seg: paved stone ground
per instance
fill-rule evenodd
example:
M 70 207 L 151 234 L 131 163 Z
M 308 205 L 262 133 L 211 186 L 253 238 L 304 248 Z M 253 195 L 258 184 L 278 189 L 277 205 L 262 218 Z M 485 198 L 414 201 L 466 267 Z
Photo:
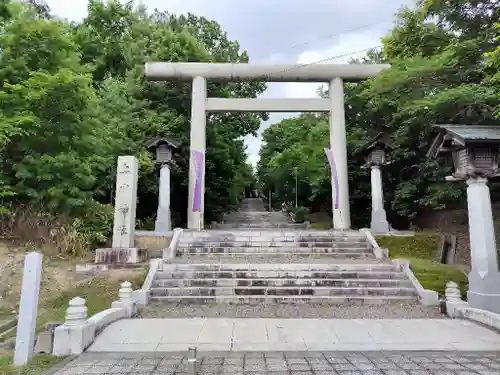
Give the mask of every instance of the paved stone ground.
M 362 305 L 348 304 L 337 305 L 333 304 L 247 304 L 232 304 L 214 303 L 201 305 L 161 302 L 150 302 L 141 313 L 139 317 L 144 318 L 192 318 L 196 317 L 219 318 L 320 318 L 355 319 L 382 319 L 386 318 L 419 319 L 423 318 L 442 319 L 447 319 L 447 315 L 441 314 L 438 307 L 425 307 L 417 303 L 394 303 L 386 305 L 374 305 L 366 304 Z
M 172 352 L 185 351 L 190 346 L 195 346 L 201 351 L 302 351 L 311 350 L 316 351 L 351 350 L 356 351 L 379 350 L 437 350 L 441 351 L 468 350 L 500 350 L 500 334 L 470 321 L 456 319 L 264 319 L 190 318 L 192 319 L 122 319 L 105 328 L 88 350 L 90 352 Z
M 304 353 L 288 352 L 256 352 L 236 353 L 199 353 L 198 375 L 496 375 L 500 374 L 500 352 L 308 352 Z M 100 374 L 131 375 L 186 375 L 186 358 L 182 353 L 149 355 L 97 354 L 86 353 L 67 365 L 63 369 L 56 371 L 54 375 L 81 375 Z

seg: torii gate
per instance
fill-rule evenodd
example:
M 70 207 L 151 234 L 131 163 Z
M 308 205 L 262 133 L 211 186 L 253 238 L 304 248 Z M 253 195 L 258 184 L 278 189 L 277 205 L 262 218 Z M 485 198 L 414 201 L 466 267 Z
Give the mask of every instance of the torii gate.
M 191 148 L 189 178 L 188 228 L 197 229 L 203 226 L 205 181 L 206 119 L 206 112 L 330 112 L 330 144 L 337 168 L 338 188 L 336 193 L 332 187 L 333 203 L 338 193 L 338 207 L 333 206 L 333 224 L 335 229 L 350 229 L 350 213 L 347 162 L 347 153 L 343 82 L 357 82 L 374 76 L 391 65 L 386 64 L 312 64 L 306 65 L 284 64 L 216 63 L 182 63 L 150 62 L 145 65 L 145 76 L 148 80 L 159 81 L 174 79 L 192 80 L 192 94 L 190 144 Z M 207 79 L 215 81 L 247 81 L 286 82 L 329 82 L 329 98 L 289 98 L 285 99 L 223 98 L 207 98 Z

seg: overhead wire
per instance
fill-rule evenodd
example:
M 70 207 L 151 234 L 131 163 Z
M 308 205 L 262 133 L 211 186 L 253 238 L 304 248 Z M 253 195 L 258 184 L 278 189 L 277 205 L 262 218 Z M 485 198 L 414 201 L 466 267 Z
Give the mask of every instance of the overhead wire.
M 295 48 L 312 44 L 318 42 L 318 40 L 327 40 L 336 37 L 352 33 L 353 32 L 385 24 L 393 21 L 386 21 L 374 23 L 366 24 L 358 26 L 339 32 L 328 34 L 313 41 L 300 42 L 292 45 L 277 53 L 280 54 L 287 50 L 295 49 Z M 317 64 L 325 62 L 352 55 L 358 53 L 381 47 L 381 45 L 371 47 L 351 52 L 339 55 L 333 56 L 323 59 L 309 63 L 297 64 L 293 67 L 278 71 L 267 74 L 266 77 L 269 77 L 269 75 L 276 74 L 292 70 L 303 67 Z M 253 59 L 254 60 L 262 58 L 267 58 L 270 54 L 266 54 Z M 212 72 L 219 67 L 212 67 L 211 70 Z

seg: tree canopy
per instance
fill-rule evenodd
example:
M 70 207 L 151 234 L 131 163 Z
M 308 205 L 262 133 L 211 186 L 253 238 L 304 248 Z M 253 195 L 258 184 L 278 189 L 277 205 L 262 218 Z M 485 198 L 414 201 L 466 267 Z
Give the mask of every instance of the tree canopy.
M 43 0 L 0 0 L 0 197 L 3 228 L 13 228 L 15 220 L 32 214 L 49 225 L 51 237 L 55 232 L 78 238 L 83 248 L 104 241 L 111 229 L 116 166 L 118 155 L 136 155 L 140 162 L 138 201 L 138 225 L 147 228 L 153 221 L 157 205 L 158 178 L 153 153 L 146 148 L 145 141 L 153 136 L 172 135 L 180 142 L 171 175 L 172 213 L 174 224 L 181 226 L 186 223 L 188 178 L 191 87 L 189 82 L 147 82 L 142 75 L 145 61 L 248 62 L 249 57 L 236 41 L 230 40 L 217 22 L 192 14 L 180 15 L 148 10 L 139 2 L 89 0 L 88 16 L 80 22 L 71 22 L 56 17 Z M 383 170 L 389 214 L 410 221 L 423 210 L 463 204 L 464 186 L 444 183 L 447 167 L 424 158 L 431 139 L 431 125 L 435 123 L 480 124 L 500 124 L 500 53 L 498 0 L 422 0 L 415 10 L 404 9 L 397 15 L 393 30 L 382 39 L 383 49 L 370 51 L 359 63 L 388 62 L 393 66 L 375 78 L 356 84 L 347 84 L 345 90 L 351 197 L 354 225 L 363 225 L 367 221 L 370 190 L 368 173 L 361 168 L 362 160 L 354 155 L 356 148 L 381 129 L 388 129 L 394 141 L 393 163 Z M 205 218 L 210 221 L 236 206 L 244 193 L 259 187 L 264 194 L 273 193 L 275 203 L 294 199 L 296 183 L 300 203 L 314 209 L 331 208 L 331 191 L 329 171 L 323 151 L 329 140 L 328 117 L 316 114 L 304 114 L 275 124 L 265 131 L 256 177 L 247 161 L 243 137 L 256 133 L 266 113 L 218 113 L 207 116 L 207 131 Z M 209 95 L 221 97 L 256 97 L 266 89 L 265 82 L 208 83 Z
M 190 83 L 171 82 L 155 83 L 145 81 L 143 77 L 144 62 L 151 61 L 247 62 L 249 58 L 236 41 L 229 40 L 218 23 L 192 14 L 181 16 L 156 11 L 150 12 L 143 6 L 131 2 L 89 0 L 88 15 L 82 22 L 72 23 L 55 17 L 45 3 L 38 1 L 3 1 L 0 5 L 1 34 L 0 40 L 0 195 L 5 213 L 14 207 L 35 206 L 50 214 L 90 223 L 104 222 L 98 227 L 88 228 L 103 235 L 109 234 L 113 200 L 117 157 L 121 155 L 136 155 L 141 163 L 138 194 L 138 217 L 146 225 L 156 213 L 158 181 L 153 154 L 145 147 L 145 141 L 154 136 L 171 135 L 180 142 L 171 176 L 173 224 L 181 226 L 186 222 L 189 155 L 189 124 L 191 93 Z M 256 133 L 264 115 L 220 113 L 208 117 L 207 128 L 205 218 L 212 221 L 235 205 L 254 180 L 252 171 L 247 163 L 243 136 Z M 224 97 L 255 97 L 266 89 L 265 83 L 208 83 L 209 95 Z
M 444 181 L 450 167 L 425 157 L 433 136 L 432 124 L 500 124 L 499 30 L 500 9 L 496 0 L 475 1 L 424 0 L 414 9 L 403 9 L 397 14 L 393 29 L 383 38 L 381 50 L 371 51 L 364 59 L 351 61 L 358 63 L 385 62 L 392 66 L 374 78 L 358 84 L 346 84 L 346 119 L 349 163 L 349 183 L 353 225 L 368 225 L 370 200 L 370 174 L 362 168 L 364 161 L 353 152 L 362 144 L 382 130 L 389 132 L 395 146 L 390 156 L 392 163 L 383 168 L 386 208 L 396 223 L 403 228 L 424 211 L 464 205 L 465 184 L 451 184 Z M 323 148 L 329 146 L 328 117 L 316 114 L 302 114 L 297 117 L 281 121 L 264 131 L 258 170 L 260 185 L 265 195 L 272 191 L 275 204 L 294 199 L 295 171 L 300 182 L 298 189 L 299 204 L 331 210 L 331 191 L 330 174 Z

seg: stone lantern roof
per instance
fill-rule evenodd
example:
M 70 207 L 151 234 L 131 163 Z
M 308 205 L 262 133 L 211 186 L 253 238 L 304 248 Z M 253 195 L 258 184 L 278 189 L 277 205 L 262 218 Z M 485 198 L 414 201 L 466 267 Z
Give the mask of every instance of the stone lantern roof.
M 146 147 L 149 148 L 156 148 L 161 144 L 165 144 L 165 143 L 172 148 L 178 148 L 180 144 L 180 142 L 174 138 L 169 136 L 156 136 L 158 137 L 153 137 L 147 140 L 146 143 Z
M 437 158 L 439 155 L 444 153 L 451 154 L 455 170 L 454 175 L 446 178 L 449 180 L 462 180 L 470 177 L 474 178 L 479 177 L 497 178 L 500 177 L 499 161 L 500 139 L 500 125 L 445 125 L 433 125 L 439 132 L 427 153 L 427 157 Z

